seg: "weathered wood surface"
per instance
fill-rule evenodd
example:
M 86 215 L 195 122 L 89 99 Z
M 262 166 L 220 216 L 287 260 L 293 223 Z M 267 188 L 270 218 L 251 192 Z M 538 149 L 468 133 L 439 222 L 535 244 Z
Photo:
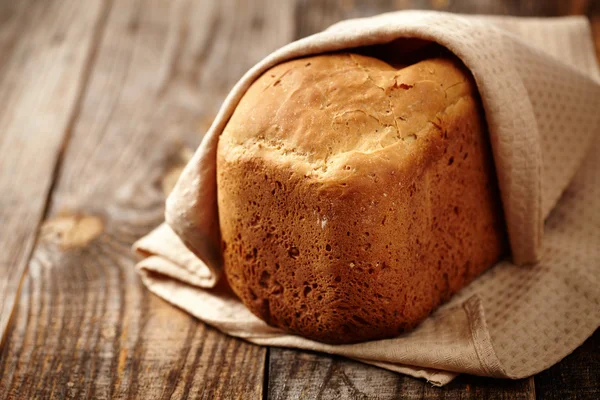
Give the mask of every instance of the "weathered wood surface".
M 54 170 L 70 125 L 70 111 L 76 107 L 83 86 L 101 12 L 100 0 L 91 0 L 84 6 L 77 0 L 65 1 L 61 4 L 25 0 L 16 2 L 0 2 L 0 225 L 2 229 L 0 236 L 0 346 L 15 303 L 23 274 L 34 244 L 38 227 L 43 216 L 54 175 Z M 76 21 L 71 20 L 71 11 L 79 17 Z
M 363 364 L 336 356 L 328 356 L 307 352 L 301 352 L 285 349 L 271 349 L 268 376 L 269 399 L 338 399 L 342 398 L 359 399 L 463 399 L 515 399 L 523 400 L 536 398 L 533 378 L 514 381 L 468 376 L 461 376 L 443 388 L 435 387 L 425 382 L 373 367 L 368 367 Z
M 533 378 L 509 381 L 463 376 L 441 389 L 417 380 L 338 357 L 277 348 L 265 349 L 226 337 L 145 291 L 135 273 L 129 245 L 162 219 L 164 193 L 187 156 L 184 149 L 196 146 L 230 87 L 248 67 L 279 45 L 315 32 L 339 20 L 410 7 L 517 15 L 557 15 L 579 13 L 590 14 L 596 39 L 600 37 L 600 1 L 516 1 L 382 0 L 224 0 L 98 0 L 82 2 L 71 0 L 0 0 L 0 105 L 0 220 L 7 235 L 0 236 L 0 329 L 9 321 L 25 265 L 29 266 L 4 343 L 0 345 L 0 398 L 301 398 L 460 399 L 491 398 L 522 399 L 543 398 L 599 398 L 599 332 L 564 361 Z
M 74 122 L 49 203 L 47 216 L 32 258 L 16 312 L 0 361 L 0 398 L 183 398 L 261 398 L 266 349 L 224 336 L 150 294 L 138 281 L 130 248 L 133 242 L 163 219 L 163 180 L 178 163 L 181 146 L 196 146 L 200 139 L 197 126 L 208 124 L 226 93 L 244 71 L 273 49 L 291 40 L 290 21 L 294 10 L 278 0 L 232 1 L 157 0 L 144 2 L 123 0 L 101 4 L 107 8 L 105 25 L 89 66 L 90 75 L 80 102 L 73 112 L 52 108 L 53 113 L 66 113 Z M 68 26 L 71 19 L 76 20 L 89 5 L 65 13 L 63 24 Z M 35 143 L 43 147 L 48 139 L 40 134 Z M 45 123 L 31 114 L 34 123 Z M 35 87 L 27 95 L 36 96 Z

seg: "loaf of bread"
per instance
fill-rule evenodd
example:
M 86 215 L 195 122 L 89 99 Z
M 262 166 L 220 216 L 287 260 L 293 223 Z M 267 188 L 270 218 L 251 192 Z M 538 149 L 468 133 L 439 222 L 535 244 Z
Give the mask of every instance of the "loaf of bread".
M 373 57 L 350 53 L 334 53 L 293 60 L 273 67 L 256 80 L 241 100 L 220 138 L 217 159 L 218 202 L 224 269 L 231 288 L 252 312 L 269 324 L 302 336 L 327 343 L 346 343 L 392 337 L 413 328 L 443 302 L 496 262 L 508 246 L 486 126 L 476 87 L 468 70 L 453 56 L 430 58 L 406 65 L 392 65 Z

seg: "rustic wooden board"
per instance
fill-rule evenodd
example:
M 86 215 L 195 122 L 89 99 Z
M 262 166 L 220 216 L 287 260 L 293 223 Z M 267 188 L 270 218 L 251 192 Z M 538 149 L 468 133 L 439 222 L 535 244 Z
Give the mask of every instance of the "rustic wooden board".
M 0 223 L 2 230 L 0 237 L 0 347 L 17 297 L 22 277 L 31 252 L 53 180 L 54 171 L 64 138 L 68 133 L 72 113 L 78 99 L 86 73 L 86 67 L 97 26 L 102 14 L 99 0 L 88 1 L 85 6 L 76 0 L 65 1 L 59 4 L 55 1 L 41 2 L 25 0 L 16 2 L 0 2 L 0 159 Z M 76 22 L 70 23 L 70 9 L 80 17 Z
M 0 398 L 179 398 L 183 397 L 224 398 L 260 398 L 262 393 L 266 349 L 226 337 L 150 294 L 141 284 L 135 272 L 130 247 L 133 241 L 163 220 L 164 180 L 181 163 L 180 150 L 186 144 L 193 147 L 199 143 L 198 126 L 207 126 L 226 93 L 246 69 L 271 50 L 291 40 L 293 8 L 277 0 L 233 1 L 156 0 L 146 1 L 124 0 L 112 3 L 90 67 L 91 74 L 81 100 L 51 198 L 51 204 L 25 280 L 19 306 L 0 360 Z M 64 26 L 72 20 L 87 20 L 89 3 L 68 13 L 61 9 Z M 53 138 L 45 136 L 36 140 L 41 147 Z M 48 149 L 57 157 L 55 145 Z
M 22 287 L 19 302 L 4 345 L 0 344 L 0 398 L 277 398 L 368 398 L 451 399 L 502 398 L 598 398 L 598 333 L 563 362 L 534 378 L 514 382 L 463 376 L 441 389 L 417 380 L 338 357 L 274 348 L 268 350 L 225 336 L 161 301 L 143 288 L 135 274 L 129 245 L 162 220 L 164 193 L 187 156 L 185 149 L 195 147 L 214 115 L 229 88 L 249 66 L 271 50 L 295 38 L 309 35 L 339 20 L 408 7 L 521 15 L 554 15 L 582 12 L 592 16 L 596 38 L 600 31 L 598 1 L 493 2 L 433 0 L 221 0 L 124 0 L 68 1 L 0 0 L 0 100 L 0 187 L 10 196 L 0 196 L 0 220 L 11 237 L 0 236 L 0 292 L 9 294 L 0 299 L 0 329 L 8 320 L 23 270 L 28 261 L 40 220 L 47 214 Z
M 340 357 L 283 349 L 271 348 L 270 354 L 268 390 L 270 399 L 366 399 L 375 398 L 383 400 L 388 399 L 512 399 L 527 400 L 536 398 L 532 379 L 525 379 L 517 381 L 503 380 L 466 376 L 461 376 L 446 386 L 439 388 L 416 379 L 366 365 Z

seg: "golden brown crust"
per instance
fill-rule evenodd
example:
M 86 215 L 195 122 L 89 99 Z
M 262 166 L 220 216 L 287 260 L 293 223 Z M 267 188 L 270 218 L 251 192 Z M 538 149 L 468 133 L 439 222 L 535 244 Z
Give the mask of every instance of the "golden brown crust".
M 318 341 L 341 343 L 391 337 L 415 326 L 440 304 L 494 263 L 506 247 L 504 226 L 482 112 L 472 78 L 459 62 L 450 58 L 430 59 L 399 69 L 373 58 L 352 54 L 328 54 L 295 60 L 276 66 L 259 78 L 244 96 L 220 138 L 217 163 L 219 215 L 222 235 L 225 272 L 231 287 L 251 311 L 270 324 Z

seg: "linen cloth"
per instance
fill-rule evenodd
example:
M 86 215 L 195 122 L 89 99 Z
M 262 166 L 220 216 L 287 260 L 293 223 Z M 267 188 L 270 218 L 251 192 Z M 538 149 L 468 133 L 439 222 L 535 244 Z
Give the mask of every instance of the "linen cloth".
M 133 245 L 140 258 L 137 267 L 143 282 L 151 291 L 225 333 L 261 345 L 291 347 L 337 354 L 444 385 L 460 373 L 506 378 L 520 378 L 536 374 L 561 360 L 587 339 L 600 324 L 600 138 L 600 80 L 588 21 L 581 16 L 549 19 L 458 15 L 432 11 L 402 11 L 340 22 L 326 30 L 280 48 L 250 69 L 231 91 L 216 118 L 167 199 L 166 222 Z M 472 72 L 483 102 L 510 241 L 511 255 L 469 285 L 412 331 L 392 339 L 348 345 L 328 345 L 285 333 L 255 317 L 224 285 L 219 256 L 219 232 L 216 195 L 216 149 L 220 133 L 249 85 L 270 67 L 287 60 L 308 55 L 372 45 L 389 44 L 389 51 L 398 51 L 403 38 L 415 38 L 438 43 L 456 54 Z

